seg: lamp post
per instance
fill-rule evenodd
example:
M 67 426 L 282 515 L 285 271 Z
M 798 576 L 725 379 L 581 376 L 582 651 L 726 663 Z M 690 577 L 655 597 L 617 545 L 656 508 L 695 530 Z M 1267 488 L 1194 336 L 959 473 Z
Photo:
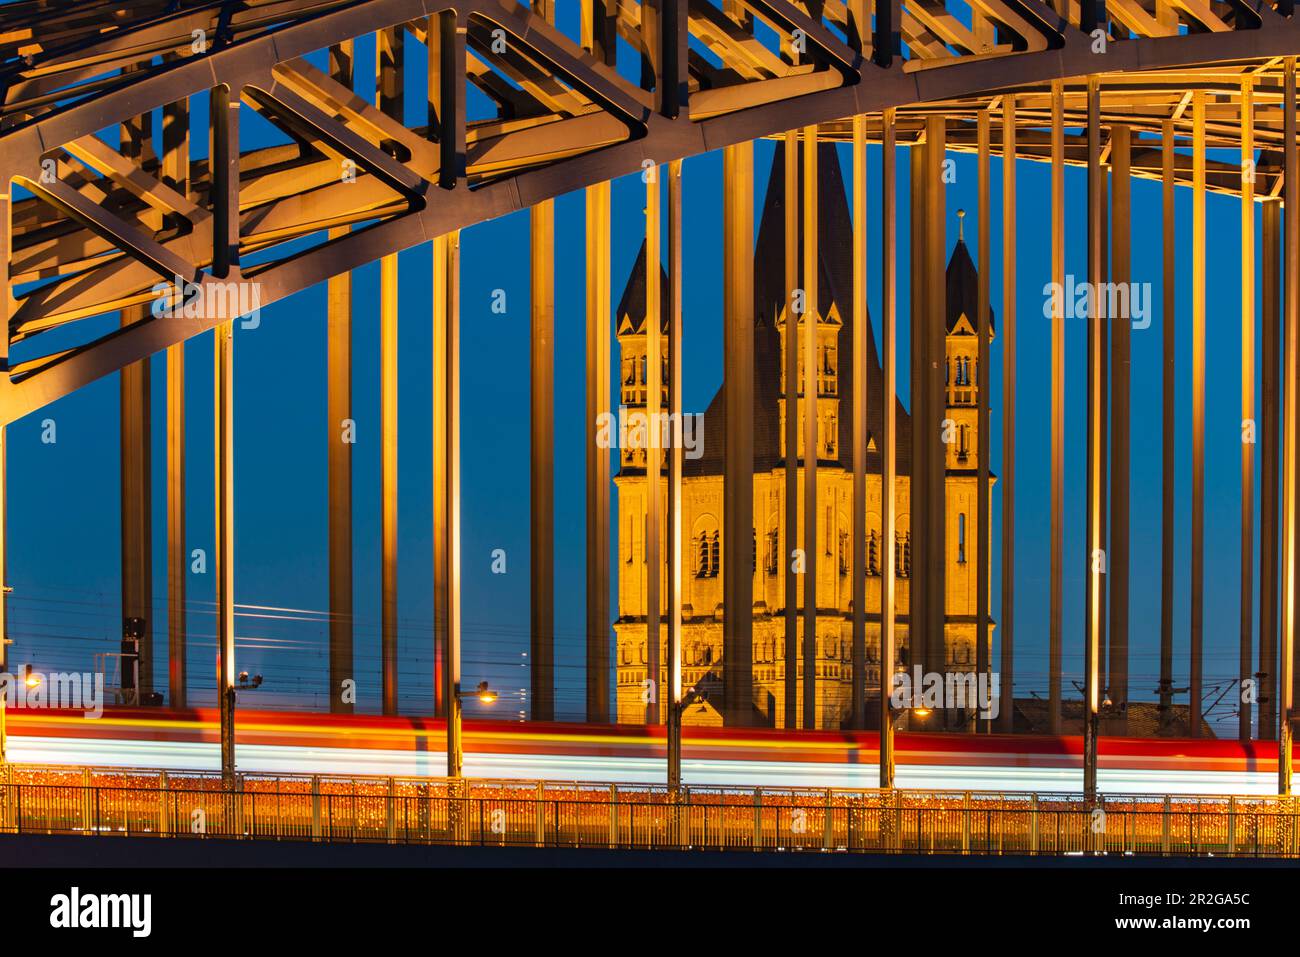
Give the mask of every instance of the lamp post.
M 898 722 L 910 711 L 915 711 L 920 718 L 928 717 L 930 710 L 926 708 L 897 708 L 892 699 L 895 675 L 902 670 L 887 667 L 886 662 L 893 659 L 893 628 L 881 635 L 885 647 L 882 652 L 880 691 L 881 706 L 880 715 L 879 750 L 880 788 L 886 790 L 894 788 L 895 760 L 895 732 Z M 887 555 L 887 562 L 892 565 L 892 555 Z
M 931 709 L 918 704 L 901 708 L 895 706 L 890 695 L 885 693 L 886 689 L 885 682 L 882 677 L 881 721 L 879 762 L 880 772 L 880 786 L 882 790 L 894 791 L 895 760 L 894 737 L 897 724 L 910 713 L 923 720 L 933 713 Z M 888 847 L 893 847 L 898 831 L 897 807 L 892 799 L 881 807 L 881 824 L 882 838 Z M 882 666 L 882 675 L 888 672 Z
M 233 790 L 235 783 L 235 753 L 234 716 L 237 691 L 257 689 L 263 682 L 263 676 L 259 674 L 251 677 L 248 672 L 239 672 L 237 680 L 226 685 L 219 703 L 222 712 L 221 729 L 221 763 L 223 787 Z
M 1102 692 L 1102 698 L 1096 709 L 1089 708 L 1085 696 L 1084 727 L 1084 794 L 1086 802 L 1090 804 L 1094 803 L 1097 797 L 1098 743 L 1101 718 L 1121 711 L 1114 703 L 1108 690 Z
M 462 699 L 473 698 L 485 705 L 492 705 L 498 698 L 498 693 L 490 688 L 488 681 L 481 681 L 473 692 L 463 692 L 457 684 L 448 698 L 447 717 L 447 746 L 448 778 L 458 778 L 462 777 L 463 761 L 462 734 Z
M 920 721 L 927 720 L 935 710 L 923 704 L 918 687 L 912 687 L 906 703 L 901 707 L 893 702 L 894 683 L 896 676 L 907 674 L 902 666 L 893 671 L 887 671 L 882 664 L 881 675 L 881 711 L 879 751 L 880 787 L 883 791 L 894 789 L 895 765 L 895 734 L 898 724 L 909 715 Z
M 682 717 L 685 711 L 690 705 L 707 701 L 708 693 L 692 688 L 684 693 L 679 699 L 671 702 L 668 712 L 667 737 L 668 785 L 670 793 L 675 795 L 681 786 Z

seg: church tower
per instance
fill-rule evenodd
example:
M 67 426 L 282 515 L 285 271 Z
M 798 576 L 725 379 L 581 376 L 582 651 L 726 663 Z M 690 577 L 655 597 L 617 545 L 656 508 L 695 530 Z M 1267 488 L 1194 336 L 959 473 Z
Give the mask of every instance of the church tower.
M 758 227 L 754 275 L 753 530 L 749 558 L 753 568 L 752 726 L 783 727 L 787 667 L 795 668 L 801 722 L 805 639 L 815 641 L 816 728 L 840 729 L 849 718 L 852 698 L 852 422 L 848 401 L 857 375 L 867 377 L 866 585 L 867 647 L 862 680 L 874 699 L 883 666 L 891 671 L 908 665 L 912 547 L 910 520 L 912 417 L 899 399 L 895 408 L 897 533 L 892 544 L 881 540 L 882 480 L 882 371 L 869 316 L 865 355 L 853 355 L 851 220 L 835 145 L 822 143 L 819 147 L 817 301 L 805 304 L 804 317 L 817 323 L 817 623 L 815 636 L 803 635 L 803 614 L 798 615 L 799 660 L 786 661 L 784 628 L 787 598 L 801 611 L 805 591 L 785 595 L 785 561 L 802 534 L 802 502 L 793 537 L 785 522 L 785 329 L 788 299 L 784 286 L 784 150 L 776 149 Z M 955 429 L 945 472 L 946 612 L 942 668 L 968 671 L 974 669 L 976 560 L 974 522 L 979 444 L 975 384 L 977 276 L 963 240 L 959 240 L 947 270 L 947 357 L 949 369 L 945 414 Z M 727 443 L 722 388 L 703 413 L 703 455 L 684 463 L 682 495 L 682 684 L 708 692 L 709 700 L 686 709 L 685 724 L 721 725 L 723 642 L 723 452 Z M 618 617 L 615 622 L 616 712 L 619 723 L 643 723 L 647 678 L 645 537 L 646 467 L 643 449 L 621 449 L 617 488 Z M 629 413 L 644 408 L 646 398 L 645 253 L 643 248 L 631 273 L 616 316 L 619 347 L 620 400 Z M 881 575 L 887 546 L 895 549 L 898 656 L 894 662 L 880 662 Z M 802 347 L 797 388 L 801 420 L 805 403 Z M 803 428 L 797 428 L 800 482 L 806 454 Z M 665 682 L 664 633 L 661 629 L 659 688 Z M 665 568 L 659 568 L 661 595 L 666 592 Z M 662 295 L 667 298 L 667 276 L 660 273 Z
M 946 522 L 945 603 L 947 618 L 945 645 L 945 667 L 951 671 L 972 670 L 977 659 L 975 624 L 977 608 L 978 550 L 989 545 L 979 541 L 977 518 L 979 457 L 985 453 L 983 439 L 978 433 L 979 403 L 985 399 L 978 394 L 978 273 L 964 239 L 964 211 L 958 210 L 959 236 L 946 270 L 945 391 L 946 461 Z M 989 327 L 992 342 L 994 318 L 990 308 Z
M 619 404 L 630 412 L 645 412 L 648 398 L 646 315 L 646 248 L 644 240 L 615 315 L 620 354 L 619 373 Z M 660 357 L 660 410 L 666 409 L 668 401 L 667 319 L 661 316 Z M 640 448 L 620 447 L 620 470 L 645 470 L 647 466 L 645 444 Z M 666 302 L 668 295 L 667 273 L 660 269 L 660 302 Z
M 950 471 L 972 471 L 978 469 L 978 457 L 981 453 L 978 431 L 978 344 L 977 329 L 978 275 L 964 240 L 964 211 L 959 211 L 959 237 L 947 269 L 946 358 L 945 384 L 947 417 L 953 421 L 953 440 L 948 445 L 946 468 Z M 992 341 L 992 324 L 990 320 L 990 341 Z

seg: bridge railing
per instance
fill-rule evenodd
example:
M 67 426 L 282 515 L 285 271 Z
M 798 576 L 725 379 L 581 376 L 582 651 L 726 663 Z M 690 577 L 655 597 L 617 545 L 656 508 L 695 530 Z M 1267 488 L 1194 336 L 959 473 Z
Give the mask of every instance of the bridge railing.
M 710 788 L 684 789 L 674 796 L 657 787 L 437 779 L 241 778 L 233 792 L 221 789 L 219 778 L 132 774 L 95 784 L 88 771 L 66 772 L 69 779 L 35 782 L 29 768 L 0 775 L 0 832 L 182 838 L 217 838 L 447 845 L 962 854 L 1300 856 L 1297 834 L 1300 801 L 1267 797 L 1109 796 L 1089 806 L 1079 796 L 944 792 Z

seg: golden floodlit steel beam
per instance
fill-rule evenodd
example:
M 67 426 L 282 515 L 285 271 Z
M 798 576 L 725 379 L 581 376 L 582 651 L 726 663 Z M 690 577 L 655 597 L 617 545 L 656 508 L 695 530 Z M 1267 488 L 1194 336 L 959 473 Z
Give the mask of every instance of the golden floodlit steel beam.
M 684 705 L 682 671 L 683 570 L 682 565 L 682 477 L 684 448 L 677 427 L 682 421 L 682 230 L 681 161 L 668 164 L 668 301 L 665 305 L 667 325 L 669 423 L 672 430 L 668 447 L 667 514 L 667 661 L 668 785 L 670 792 L 677 792 L 681 785 L 682 723 Z M 741 553 L 731 552 L 726 561 L 736 562 Z M 749 564 L 740 556 L 741 566 Z
M 434 239 L 432 244 L 433 430 L 434 599 L 435 641 L 441 654 L 441 680 L 446 722 L 447 777 L 458 778 L 462 774 L 463 758 L 460 691 L 461 677 L 461 578 L 460 361 L 459 311 L 460 307 L 460 235 L 455 232 Z
M 853 118 L 852 173 L 853 229 L 852 354 L 855 358 L 852 399 L 852 493 L 851 628 L 851 724 L 857 730 L 866 728 L 866 541 L 871 531 L 866 522 L 866 461 L 869 439 L 867 421 L 867 378 L 861 371 L 867 351 L 867 307 L 866 116 L 858 115 Z M 855 11 L 855 22 L 861 24 L 866 20 L 862 9 Z M 856 0 L 864 9 L 866 0 Z
M 1052 304 L 1050 370 L 1050 482 L 1049 655 L 1048 661 L 1049 699 L 1049 734 L 1061 734 L 1062 720 L 1061 670 L 1062 662 L 1064 492 L 1064 316 L 1062 298 L 1054 295 Z M 1063 93 L 1059 83 L 1054 83 L 1052 89 L 1052 157 L 1050 199 L 1051 233 L 1051 279 L 1054 289 L 1063 291 L 1065 283 Z
M 1259 671 L 1256 676 L 1258 683 L 1259 720 L 1257 735 L 1260 740 L 1274 740 L 1278 730 L 1277 717 L 1278 685 L 1277 674 L 1279 570 L 1278 554 L 1279 524 L 1278 472 L 1281 459 L 1279 452 L 1280 349 L 1282 316 L 1281 291 L 1282 208 L 1279 198 L 1269 198 L 1262 201 L 1261 244 L 1261 350 L 1262 354 L 1260 444 L 1261 470 L 1260 487 Z
M 798 317 L 795 310 L 799 271 L 798 246 L 799 224 L 799 198 L 798 187 L 799 153 L 798 133 L 792 130 L 786 133 L 783 144 L 784 274 L 785 305 L 784 316 L 784 450 L 785 454 L 783 522 L 785 533 L 784 568 L 784 729 L 795 729 L 798 725 L 798 641 L 798 527 L 798 369 Z
M 391 253 L 380 260 L 381 527 L 381 686 L 382 713 L 396 716 L 398 707 L 398 349 L 399 295 L 397 254 Z M 403 115 L 404 31 L 399 27 L 376 31 L 376 106 L 380 114 L 399 126 Z
M 1255 380 L 1256 355 L 1255 212 L 1254 187 L 1255 177 L 1253 82 L 1248 79 L 1242 83 L 1241 118 L 1242 199 L 1241 208 L 1241 414 L 1243 434 L 1241 438 L 1241 550 L 1239 681 L 1237 697 L 1239 713 L 1238 736 L 1242 743 L 1250 742 L 1252 729 L 1252 695 L 1247 693 L 1252 681 L 1254 566 L 1254 451 L 1256 443 Z
M 723 652 L 724 725 L 743 726 L 750 724 L 753 711 L 753 609 L 755 569 L 750 558 L 753 538 L 743 535 L 745 525 L 751 525 L 751 535 L 755 536 L 753 495 L 754 455 L 754 314 L 753 143 L 746 143 L 724 148 L 723 161 L 724 374 L 723 381 L 726 425 L 724 459 Z
M 991 326 L 989 321 L 991 264 L 990 132 L 990 113 L 986 109 L 978 115 L 979 147 L 977 159 L 978 173 L 978 245 L 976 394 L 977 398 L 976 454 L 978 462 L 977 476 L 976 587 L 976 669 L 979 680 L 988 680 L 990 666 L 991 638 L 989 617 L 991 540 L 990 511 L 989 411 L 990 403 L 989 375 Z M 988 719 L 977 714 L 976 730 L 989 731 Z
M 894 715 L 891 706 L 892 684 L 896 654 L 897 549 L 896 508 L 897 456 L 896 403 L 897 385 L 896 272 L 896 173 L 895 114 L 891 108 L 882 115 L 883 131 L 881 178 L 881 213 L 882 391 L 882 431 L 880 448 L 882 457 L 882 548 L 883 552 L 879 671 L 880 724 L 879 765 L 881 789 L 894 786 Z
M 383 257 L 380 263 L 380 368 L 381 446 L 381 691 L 383 714 L 397 714 L 398 648 L 398 487 L 398 264 L 396 255 Z
M 607 182 L 588 187 L 585 194 L 587 271 L 586 296 L 587 333 L 586 404 L 588 432 L 586 482 L 587 541 L 586 560 L 586 712 L 588 723 L 607 723 L 610 719 L 610 583 L 609 562 L 611 505 L 610 494 L 610 451 L 597 443 L 597 423 L 610 413 L 611 267 L 610 263 L 611 185 Z M 609 15 L 605 0 L 583 0 L 581 6 L 581 47 L 609 66 L 615 51 L 614 18 Z
M 546 722 L 554 719 L 554 273 L 554 203 L 548 199 L 530 211 L 530 280 L 531 284 L 530 387 L 530 634 L 529 653 L 531 688 L 530 718 Z
M 646 341 L 645 384 L 646 393 L 645 492 L 645 554 L 644 563 L 646 606 L 645 613 L 647 649 L 646 662 L 650 693 L 646 702 L 646 723 L 652 725 L 661 723 L 662 673 L 662 648 L 660 586 L 662 580 L 660 483 L 662 446 L 659 427 L 662 397 L 661 288 L 661 189 L 659 180 L 662 167 L 651 166 L 646 179 L 645 232 L 646 256 L 646 304 L 645 325 Z
M 1110 582 L 1109 631 L 1111 644 L 1107 672 L 1107 689 L 1118 727 L 1125 728 L 1129 687 L 1130 490 L 1131 474 L 1131 322 L 1127 314 L 1106 317 L 1111 327 L 1111 380 L 1110 413 L 1112 418 L 1110 484 L 1110 552 L 1106 570 Z M 1110 156 L 1113 170 L 1111 276 L 1116 288 L 1131 288 L 1131 134 L 1128 126 L 1121 124 L 1111 128 Z
M 119 374 L 120 418 L 121 598 L 124 633 L 137 636 L 135 672 L 129 680 L 135 689 L 137 705 L 153 690 L 154 656 L 153 650 L 152 497 L 152 442 L 151 363 L 145 358 L 124 367 Z M 121 155 L 138 165 L 154 158 L 152 114 L 130 117 L 120 125 Z M 125 327 L 147 320 L 149 308 L 137 305 L 120 310 L 120 325 Z
M 172 708 L 183 709 L 187 706 L 186 590 L 185 581 L 190 565 L 185 538 L 185 383 L 184 343 L 168 346 L 166 360 L 167 528 L 168 638 L 168 703 Z
M 927 641 L 930 606 L 929 578 L 924 561 L 928 527 L 927 498 L 924 491 L 931 445 L 925 439 L 926 430 L 918 424 L 930 420 L 928 391 L 925 387 L 925 373 L 928 363 L 927 339 L 924 334 L 926 323 L 926 298 L 930 293 L 926 270 L 926 237 L 929 227 L 926 205 L 927 153 L 930 147 L 928 140 L 909 150 L 909 253 L 908 272 L 910 284 L 910 366 L 909 403 L 913 426 L 911 432 L 911 468 L 909 488 L 909 525 L 907 531 L 915 554 L 919 554 L 922 560 L 913 564 L 921 573 L 911 575 L 909 582 L 907 662 L 920 664 L 928 671 Z
M 1102 324 L 1105 319 L 1100 294 L 1104 271 L 1102 174 L 1101 161 L 1100 94 L 1099 81 L 1094 77 L 1089 80 L 1088 135 L 1087 248 L 1088 279 L 1092 292 L 1088 311 L 1086 445 L 1087 493 L 1086 525 L 1087 557 L 1087 580 L 1084 637 L 1084 681 L 1083 736 L 1084 760 L 1083 793 L 1087 801 L 1095 800 L 1097 793 L 1098 726 L 1100 709 L 1101 634 L 1103 610 L 1102 584 L 1107 561 L 1102 539 L 1104 470 L 1103 461 L 1105 399 L 1102 370 L 1104 365 Z
M 946 297 L 939 292 L 946 289 L 946 117 L 930 116 L 926 128 L 925 206 L 924 275 L 928 290 L 921 333 L 925 343 L 925 363 L 921 383 L 926 396 L 925 417 L 915 425 L 928 452 L 921 474 L 912 476 L 913 503 L 919 495 L 925 504 L 925 540 L 922 546 L 922 574 L 927 582 L 925 596 L 928 606 L 924 639 L 925 671 L 941 673 L 947 669 L 947 598 L 946 575 L 947 554 L 946 503 L 947 429 L 944 421 L 946 410 Z M 922 724 L 947 728 L 954 715 L 947 707 L 942 714 L 931 713 Z
M 352 389 L 351 337 L 352 333 L 351 272 L 344 272 L 327 280 L 327 416 L 326 431 L 327 453 L 329 585 L 329 699 L 331 713 L 350 714 L 355 703 L 355 685 L 345 685 L 354 681 L 353 656 L 352 452 L 355 427 L 351 411 Z
M 1190 659 L 1188 733 L 1193 738 L 1201 736 L 1203 659 L 1204 595 L 1204 547 L 1205 379 L 1206 370 L 1205 341 L 1207 267 L 1206 256 L 1205 165 L 1205 96 L 1203 91 L 1194 91 L 1192 96 L 1193 126 L 1192 160 L 1194 165 L 1192 251 L 1192 360 L 1191 379 L 1192 449 L 1190 546 L 1191 564 L 1190 599 Z
M 1107 560 L 1099 582 L 1099 594 L 1098 667 L 1099 693 L 1104 698 L 1107 685 L 1109 644 L 1108 627 L 1108 582 L 1110 563 L 1110 548 L 1107 517 L 1109 513 L 1107 477 L 1110 473 L 1109 461 L 1110 451 L 1109 417 L 1110 371 L 1108 357 L 1110 350 L 1110 302 L 1097 297 L 1101 320 L 1100 327 L 1102 416 L 1099 428 L 1100 473 L 1101 479 L 1099 495 L 1101 521 L 1100 526 L 1100 547 Z M 1102 213 L 1100 221 L 1101 279 L 1099 290 L 1104 290 L 1110 275 L 1109 264 L 1110 245 L 1109 222 L 1110 189 L 1108 164 L 1109 146 L 1103 143 L 1101 157 L 1101 174 L 1099 186 Z
M 597 443 L 597 425 L 610 411 L 610 182 L 591 186 L 586 191 L 586 423 L 590 433 L 586 449 L 586 720 L 600 725 L 610 720 L 610 564 L 607 559 L 610 548 L 610 451 Z M 613 64 L 615 48 L 615 18 L 608 15 L 606 0 L 585 0 L 581 5 L 581 46 L 606 66 Z
M 818 258 L 818 146 L 815 127 L 807 127 L 803 132 L 803 184 L 802 197 L 803 253 L 802 257 L 804 410 L 803 427 L 804 494 L 803 663 L 803 728 L 810 729 L 818 728 L 817 668 L 818 650 L 817 616 L 818 553 L 818 505 L 817 472 L 819 453 L 819 398 L 818 335 L 819 329 Z
M 546 200 L 532 207 L 529 214 L 530 302 L 530 637 L 529 644 L 531 719 L 550 722 L 555 717 L 554 534 L 554 446 L 555 224 L 553 200 Z M 540 0 L 533 9 L 547 23 L 554 24 L 554 4 L 549 0 Z
M 214 478 L 215 500 L 214 562 L 216 586 L 217 685 L 220 727 L 222 779 L 225 787 L 233 788 L 235 781 L 235 688 L 234 519 L 233 320 L 228 320 L 214 327 Z M 239 98 L 230 88 L 222 86 L 212 92 L 209 107 L 209 154 L 213 168 L 215 202 L 213 206 L 213 269 L 219 279 L 240 280 L 238 198 L 239 156 Z
M 1001 596 L 1000 691 L 999 730 L 1004 733 L 1012 732 L 1014 725 L 1014 663 L 1015 565 L 1014 561 L 1016 497 L 1015 490 L 1017 340 L 1016 335 L 1016 98 L 1012 95 L 1004 98 L 1002 104 L 1003 207 L 1002 212 L 1002 333 L 1003 347 L 1002 407 L 1001 544 Z
M 610 185 L 606 183 L 586 189 L 587 332 L 586 401 L 588 437 L 586 444 L 586 500 L 587 522 L 586 577 L 586 710 L 588 723 L 607 723 L 610 719 L 609 666 L 610 662 L 609 555 L 610 541 L 610 450 L 598 443 L 598 423 L 610 414 L 610 334 L 611 330 L 610 225 Z
M 353 592 L 353 543 L 352 452 L 356 439 L 352 407 L 352 273 L 343 272 L 327 280 L 327 413 L 326 430 L 327 454 L 329 586 L 329 700 L 331 713 L 352 713 L 355 702 Z M 349 40 L 329 48 L 329 73 L 335 81 L 350 88 L 353 76 L 353 43 Z M 329 230 L 328 237 L 335 240 L 346 234 L 347 226 Z
M 186 543 L 185 343 L 177 343 L 166 349 L 166 467 L 168 630 L 168 703 L 173 709 L 187 708 L 187 652 L 186 579 L 189 572 L 189 556 Z M 190 115 L 188 99 L 163 107 L 161 175 L 165 184 L 180 195 L 188 198 L 190 187 Z
M 214 561 L 217 587 L 216 616 L 218 659 L 218 694 L 221 734 L 221 764 L 223 781 L 227 787 L 233 786 L 235 767 L 235 661 L 234 578 L 233 453 L 233 324 L 227 323 L 214 330 L 214 359 L 215 513 L 216 519 Z
M 446 718 L 448 776 L 459 776 L 461 767 L 460 730 L 460 578 L 459 555 L 460 528 L 459 415 L 459 230 L 437 234 L 432 244 L 433 422 L 433 490 L 434 664 L 435 712 Z M 429 17 L 425 24 L 428 52 L 426 87 L 427 131 L 439 142 L 439 186 L 444 192 L 464 184 L 464 100 L 459 87 L 465 68 L 464 23 L 449 11 Z
M 1173 119 L 1165 119 L 1162 129 L 1162 419 L 1161 564 L 1159 722 L 1160 731 L 1164 731 L 1171 725 L 1173 701 L 1173 591 L 1174 557 L 1176 378 L 1176 288 L 1175 184 L 1174 180 L 1175 144 Z
M 1278 671 L 1279 691 L 1278 794 L 1290 795 L 1292 787 L 1293 696 L 1296 613 L 1297 509 L 1297 390 L 1294 385 L 1300 330 L 1300 214 L 1300 160 L 1295 149 L 1287 149 L 1285 159 L 1284 284 L 1284 326 L 1282 367 L 1289 381 L 1284 389 L 1281 535 L 1282 541 L 1281 605 L 1282 609 Z M 1285 61 L 1284 116 L 1287 144 L 1296 142 L 1296 58 L 1292 56 Z

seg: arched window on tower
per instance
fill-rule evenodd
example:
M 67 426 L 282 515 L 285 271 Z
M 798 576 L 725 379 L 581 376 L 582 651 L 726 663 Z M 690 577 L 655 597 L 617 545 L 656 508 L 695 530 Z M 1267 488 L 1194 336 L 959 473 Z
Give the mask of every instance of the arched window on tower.
M 719 532 L 714 531 L 711 540 L 711 550 L 710 577 L 718 577 L 720 566 L 720 545 Z

